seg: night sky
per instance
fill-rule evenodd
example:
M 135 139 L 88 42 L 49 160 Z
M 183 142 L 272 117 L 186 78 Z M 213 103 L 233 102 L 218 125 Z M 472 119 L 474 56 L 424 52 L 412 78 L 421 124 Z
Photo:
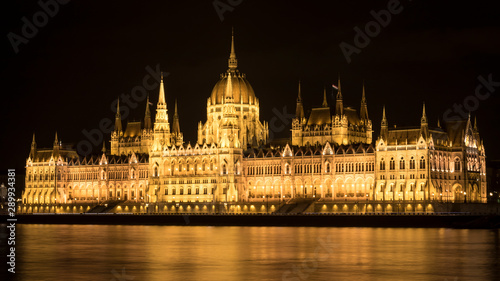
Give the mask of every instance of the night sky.
M 219 6 L 234 4 L 231 11 L 225 11 L 221 20 L 212 1 L 73 1 L 59 6 L 59 10 L 24 43 L 19 44 L 17 54 L 9 41 L 9 32 L 22 36 L 23 16 L 33 23 L 33 15 L 43 9 L 34 1 L 3 1 L 1 10 L 2 56 L 1 67 L 2 91 L 2 132 L 0 158 L 2 175 L 9 168 L 16 168 L 21 174 L 29 152 L 32 134 L 36 133 L 38 147 L 51 147 L 56 130 L 62 143 L 76 143 L 86 139 L 81 130 L 97 129 L 102 118 L 114 119 L 113 102 L 121 94 L 129 95 L 134 87 L 142 85 L 147 65 L 153 68 L 160 63 L 161 70 L 170 73 L 165 79 L 165 87 L 170 116 L 173 112 L 174 99 L 178 100 L 180 124 L 186 142 L 196 143 L 198 121 L 206 121 L 206 101 L 220 74 L 226 71 L 230 47 L 231 27 L 234 27 L 238 67 L 247 77 L 260 101 L 261 120 L 269 121 L 277 115 L 272 111 L 294 113 L 298 80 L 302 80 L 302 91 L 306 110 L 321 105 L 324 86 L 330 87 L 341 76 L 344 104 L 359 108 L 362 86 L 365 81 L 369 115 L 375 128 L 374 139 L 378 137 L 383 104 L 386 108 L 389 126 L 419 126 L 423 102 L 425 102 L 430 126 L 434 128 L 445 111 L 469 101 L 472 117 L 476 116 L 488 159 L 499 159 L 499 86 L 489 86 L 494 92 L 486 99 L 487 87 L 481 88 L 482 100 L 474 98 L 476 87 L 481 84 L 479 77 L 500 82 L 500 10 L 493 6 L 494 1 L 400 1 L 399 10 L 359 52 L 351 55 L 349 64 L 338 45 L 342 42 L 354 46 L 355 26 L 362 30 L 375 19 L 370 12 L 387 9 L 389 1 L 284 1 L 218 0 Z M 146 101 L 142 100 L 128 116 L 128 120 L 143 120 Z M 155 106 L 158 98 L 158 87 L 148 92 Z M 276 135 L 282 137 L 288 135 L 289 127 Z M 93 150 L 100 152 L 101 144 Z

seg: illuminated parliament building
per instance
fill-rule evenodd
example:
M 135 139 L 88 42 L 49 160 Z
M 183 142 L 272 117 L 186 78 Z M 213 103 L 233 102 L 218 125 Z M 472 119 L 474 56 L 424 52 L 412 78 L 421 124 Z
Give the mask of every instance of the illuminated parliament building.
M 227 71 L 223 73 L 206 101 L 207 111 L 206 120 L 198 122 L 197 141 L 193 145 L 183 140 L 176 103 L 170 119 L 162 75 L 155 114 L 151 112 L 148 101 L 145 105 L 145 114 L 143 122 L 129 122 L 123 127 L 118 104 L 110 145 L 104 145 L 100 155 L 82 157 L 73 149 L 68 149 L 59 142 L 56 135 L 52 149 L 38 149 L 34 135 L 26 166 L 26 188 L 22 197 L 24 208 L 33 208 L 33 206 L 93 202 L 101 203 L 115 201 L 149 204 L 221 203 L 284 202 L 307 200 L 323 202 L 486 202 L 486 176 L 485 151 L 475 120 L 456 121 L 435 127 L 429 125 L 424 106 L 420 118 L 420 124 L 412 128 L 390 127 L 384 108 L 379 137 L 373 138 L 373 124 L 369 117 L 364 85 L 359 110 L 344 105 L 341 85 L 339 80 L 334 104 L 329 103 L 324 93 L 322 106 L 305 112 L 299 83 L 295 116 L 292 121 L 291 134 L 287 141 L 275 142 L 270 139 L 268 122 L 260 120 L 260 102 L 245 75 L 239 71 L 233 36 Z

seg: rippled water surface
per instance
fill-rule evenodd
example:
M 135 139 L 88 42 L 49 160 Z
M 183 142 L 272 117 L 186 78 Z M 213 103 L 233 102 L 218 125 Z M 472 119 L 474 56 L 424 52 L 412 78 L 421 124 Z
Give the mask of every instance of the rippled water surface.
M 17 260 L 17 280 L 244 280 L 499 280 L 500 236 L 498 230 L 410 229 L 382 228 L 317 228 L 295 227 L 208 227 L 186 226 L 120 226 L 86 225 L 18 225 L 16 236 L 17 242 L 16 252 Z

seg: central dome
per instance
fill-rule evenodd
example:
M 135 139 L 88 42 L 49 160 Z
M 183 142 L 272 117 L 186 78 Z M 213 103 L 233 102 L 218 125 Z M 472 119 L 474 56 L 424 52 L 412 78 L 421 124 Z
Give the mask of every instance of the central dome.
M 239 104 L 255 104 L 257 102 L 254 91 L 247 79 L 245 74 L 240 73 L 237 69 L 237 62 L 234 45 L 234 33 L 232 34 L 231 51 L 228 61 L 228 69 L 226 73 L 221 74 L 220 80 L 216 84 L 213 89 L 209 100 L 211 105 L 222 104 L 224 103 L 226 97 L 231 97 L 234 99 L 234 103 Z
M 236 104 L 256 104 L 256 99 L 254 91 L 252 87 L 244 75 L 236 72 L 230 74 L 228 73 L 221 74 L 221 79 L 217 82 L 212 91 L 210 101 L 212 105 L 219 104 L 223 104 L 226 96 L 232 96 Z M 227 94 L 228 88 L 233 92 Z M 229 79 L 231 84 L 229 88 L 228 83 Z

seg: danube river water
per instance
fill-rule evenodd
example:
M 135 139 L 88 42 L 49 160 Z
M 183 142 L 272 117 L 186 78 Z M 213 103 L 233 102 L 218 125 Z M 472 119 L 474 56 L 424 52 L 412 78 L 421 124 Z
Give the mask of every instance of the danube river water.
M 500 280 L 500 235 L 498 230 L 487 230 L 368 228 L 284 227 L 213 227 L 191 226 L 130 226 L 98 225 L 18 225 L 16 232 L 16 280 L 251 280 Z

